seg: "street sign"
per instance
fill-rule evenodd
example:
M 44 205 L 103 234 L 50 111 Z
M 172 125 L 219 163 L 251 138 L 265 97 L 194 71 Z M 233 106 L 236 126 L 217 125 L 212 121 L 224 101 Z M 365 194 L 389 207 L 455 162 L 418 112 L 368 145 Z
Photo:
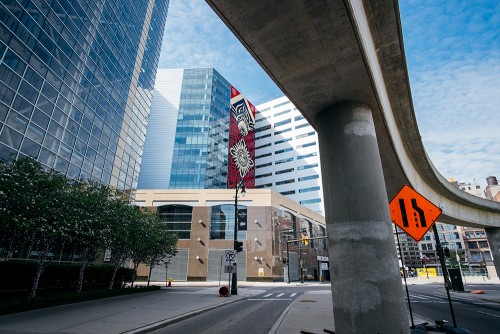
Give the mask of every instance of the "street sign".
M 405 185 L 389 204 L 389 207 L 392 221 L 416 241 L 420 241 L 440 215 L 442 210 L 407 185 Z
M 239 209 L 237 210 L 238 218 L 238 227 L 237 227 L 239 231 L 246 231 L 247 229 L 247 210 L 246 208 L 244 209 Z
M 229 273 L 229 274 L 233 273 L 237 273 L 237 266 L 229 265 L 224 265 L 224 273 Z
M 328 263 L 322 262 L 321 265 L 321 270 L 328 270 Z
M 225 250 L 225 254 L 224 258 L 226 263 L 236 263 L 236 250 Z

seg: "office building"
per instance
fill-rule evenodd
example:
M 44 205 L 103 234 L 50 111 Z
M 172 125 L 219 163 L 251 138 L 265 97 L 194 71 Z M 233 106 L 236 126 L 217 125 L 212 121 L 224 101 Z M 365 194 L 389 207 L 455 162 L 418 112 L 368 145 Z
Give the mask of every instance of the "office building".
M 289 100 L 285 96 L 257 106 L 255 130 L 255 159 L 256 167 L 255 172 L 256 188 L 269 188 L 295 201 L 324 216 L 323 195 L 317 133 Z
M 465 248 L 465 253 L 464 260 L 472 265 L 481 266 L 485 266 L 487 262 L 492 262 L 492 255 L 485 231 L 483 228 L 471 227 L 461 227 L 461 233 L 464 240 Z M 457 186 L 464 191 L 475 196 L 492 200 L 494 195 L 500 190 L 496 177 L 490 175 L 487 179 L 487 185 L 485 192 L 480 185 L 475 182 L 473 184 L 469 182 L 459 182 Z
M 324 217 L 293 201 L 269 189 L 247 189 L 246 196 L 238 199 L 238 221 L 246 223 L 244 230 L 238 229 L 238 238 L 243 244 L 243 249 L 236 257 L 238 281 L 284 282 L 289 277 L 291 282 L 300 280 L 300 266 L 305 280 L 329 279 L 326 233 Z M 229 264 L 225 258 L 225 250 L 233 250 L 235 219 L 235 193 L 233 189 L 158 189 L 152 190 L 138 189 L 135 204 L 156 209 L 169 230 L 179 235 L 178 254 L 170 259 L 167 266 L 157 266 L 152 269 L 152 281 L 164 281 L 168 276 L 175 281 L 218 281 L 227 282 L 228 274 L 224 269 Z M 145 279 L 149 273 L 148 268 L 142 266 L 139 271 L 139 279 Z M 301 240 L 303 235 L 311 239 L 306 244 L 291 241 Z
M 396 229 L 396 225 L 393 225 L 393 230 L 395 237 L 396 248 L 398 259 L 400 262 L 400 268 L 405 267 L 406 269 L 420 267 L 422 263 L 421 258 L 421 254 L 418 243 L 411 237 L 401 229 L 397 226 L 397 232 Z M 399 244 L 397 243 L 399 238 Z M 396 231 L 398 234 L 396 236 Z
M 253 107 L 230 83 L 213 68 L 202 68 L 200 69 L 160 69 L 158 73 L 150 116 L 139 182 L 139 189 L 219 189 L 234 188 L 235 181 L 244 178 L 246 187 L 253 188 L 254 182 L 253 142 L 255 111 L 251 111 Z M 229 152 L 239 153 L 231 156 Z M 239 160 L 235 161 L 236 156 Z
M 7 159 L 28 156 L 36 159 L 48 168 L 53 168 L 74 179 L 89 179 L 113 186 L 126 193 L 133 192 L 137 185 L 148 115 L 169 1 L 141 0 L 111 0 L 102 2 L 90 0 L 68 1 L 29 0 L 0 2 L 0 157 Z
M 485 180 L 487 180 L 487 184 L 488 184 L 485 190 L 486 198 L 490 200 L 496 201 L 500 201 L 500 185 L 499 185 L 496 177 L 494 176 L 490 176 Z

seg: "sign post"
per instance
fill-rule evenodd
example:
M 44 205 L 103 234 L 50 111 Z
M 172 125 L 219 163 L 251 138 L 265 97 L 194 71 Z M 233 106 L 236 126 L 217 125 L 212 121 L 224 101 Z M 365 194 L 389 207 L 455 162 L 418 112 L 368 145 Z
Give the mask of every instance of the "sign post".
M 236 250 L 225 250 L 225 252 L 224 259 L 225 263 L 229 263 L 230 270 L 227 265 L 226 267 L 225 265 L 225 272 L 228 272 L 229 279 L 228 280 L 228 287 L 230 292 L 231 290 L 231 275 L 233 271 L 232 270 L 232 263 L 235 262 L 236 262 Z
M 444 256 L 435 222 L 440 215 L 442 210 L 406 184 L 389 204 L 391 219 L 394 224 L 398 226 L 418 243 L 432 226 L 436 242 L 436 246 L 440 260 L 444 279 L 444 283 L 447 294 L 454 327 L 457 327 L 448 287 L 449 283 Z M 408 302 L 410 306 L 410 299 L 407 287 L 405 283 Z M 403 267 L 403 271 L 406 284 L 406 274 Z M 400 249 L 401 259 L 403 255 Z M 396 236 L 398 234 L 396 226 Z M 411 313 L 411 305 L 409 308 Z
M 430 229 L 441 213 L 441 209 L 436 206 L 407 185 L 406 184 L 391 202 L 390 201 L 389 207 L 392 221 L 414 239 L 415 239 L 418 243 L 427 232 Z

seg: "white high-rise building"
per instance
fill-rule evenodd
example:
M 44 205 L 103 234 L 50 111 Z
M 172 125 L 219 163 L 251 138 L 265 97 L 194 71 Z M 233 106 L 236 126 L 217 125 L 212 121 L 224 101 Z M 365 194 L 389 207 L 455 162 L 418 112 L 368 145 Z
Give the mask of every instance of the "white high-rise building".
M 282 97 L 257 106 L 255 130 L 255 168 L 256 188 L 270 188 L 324 216 L 323 196 L 317 133 L 290 101 L 287 97 Z

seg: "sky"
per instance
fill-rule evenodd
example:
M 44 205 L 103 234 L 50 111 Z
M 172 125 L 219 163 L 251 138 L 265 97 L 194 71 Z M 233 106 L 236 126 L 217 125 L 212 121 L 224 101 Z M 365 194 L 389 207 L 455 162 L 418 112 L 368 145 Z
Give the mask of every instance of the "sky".
M 486 177 L 493 175 L 500 179 L 500 0 L 399 0 L 406 57 L 415 113 L 424 146 L 432 162 L 444 177 L 486 186 Z M 224 24 L 203 0 L 171 0 L 165 30 L 159 68 L 190 68 L 213 67 L 250 100 L 255 106 L 284 95 Z

